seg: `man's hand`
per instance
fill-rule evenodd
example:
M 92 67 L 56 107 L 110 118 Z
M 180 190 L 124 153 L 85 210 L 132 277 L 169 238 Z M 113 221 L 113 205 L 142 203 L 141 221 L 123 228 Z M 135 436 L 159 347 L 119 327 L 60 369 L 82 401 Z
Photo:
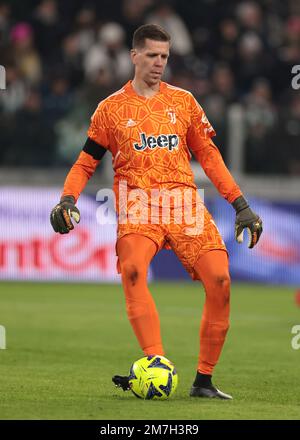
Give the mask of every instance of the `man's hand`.
M 59 232 L 61 234 L 69 233 L 70 230 L 75 229 L 71 219 L 73 218 L 78 224 L 80 220 L 80 213 L 78 209 L 75 205 L 75 200 L 73 196 L 65 196 L 61 198 L 60 203 L 55 206 L 51 212 L 50 217 L 50 221 L 53 228 L 55 232 Z
M 235 238 L 238 243 L 242 243 L 244 230 L 246 228 L 248 232 L 249 238 L 248 247 L 253 248 L 258 242 L 260 237 L 263 230 L 262 225 L 262 221 L 256 213 L 251 210 L 246 200 L 243 196 L 239 196 L 232 204 L 232 205 L 236 211 L 235 232 Z

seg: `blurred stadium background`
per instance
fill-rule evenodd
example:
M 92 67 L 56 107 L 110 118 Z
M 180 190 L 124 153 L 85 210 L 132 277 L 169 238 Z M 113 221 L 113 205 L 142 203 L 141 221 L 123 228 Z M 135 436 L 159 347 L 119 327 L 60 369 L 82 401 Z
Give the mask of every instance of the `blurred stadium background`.
M 233 242 L 233 211 L 220 198 L 197 164 L 192 164 L 198 186 L 205 189 L 206 203 L 213 214 L 228 246 L 231 256 L 231 270 L 233 279 L 270 283 L 300 285 L 300 86 L 292 88 L 293 67 L 300 64 L 300 4 L 298 0 L 223 1 L 213 0 L 167 1 L 145 0 L 65 0 L 61 2 L 50 0 L 1 1 L 0 6 L 0 64 L 6 68 L 6 90 L 0 90 L 0 279 L 116 281 L 114 246 L 115 233 L 114 226 L 99 227 L 96 220 L 96 211 L 99 206 L 95 196 L 99 189 L 112 187 L 111 159 L 107 155 L 78 203 L 83 215 L 81 226 L 69 237 L 55 237 L 48 220 L 50 208 L 57 202 L 67 171 L 83 146 L 90 117 L 99 102 L 131 78 L 132 70 L 129 54 L 132 33 L 137 26 L 147 22 L 157 22 L 169 31 L 172 37 L 172 54 L 164 80 L 192 91 L 205 110 L 217 133 L 216 141 L 228 166 L 257 211 L 264 219 L 264 233 L 258 248 L 250 252 Z M 188 278 L 172 252 L 161 252 L 152 264 L 153 279 Z
M 196 418 L 299 418 L 299 353 L 291 348 L 292 327 L 299 323 L 299 309 L 294 306 L 294 294 L 300 286 L 300 83 L 296 75 L 300 70 L 300 2 L 296 0 L 187 0 L 160 1 L 156 0 L 0 0 L 0 65 L 6 69 L 6 89 L 0 90 L 0 280 L 0 322 L 7 330 L 7 350 L 0 350 L 0 383 L 1 393 L 0 418 L 106 418 L 111 419 L 146 418 Z M 138 348 L 126 316 L 119 276 L 115 269 L 115 226 L 98 224 L 102 204 L 95 197 L 99 189 L 112 187 L 111 157 L 106 156 L 78 202 L 82 221 L 68 237 L 55 235 L 49 223 L 49 212 L 58 201 L 66 174 L 84 144 L 90 117 L 99 102 L 131 78 L 132 70 L 128 52 L 134 28 L 146 22 L 157 22 L 169 31 L 173 41 L 170 61 L 165 80 L 192 92 L 202 105 L 217 133 L 216 141 L 227 164 L 254 208 L 264 220 L 264 232 L 258 246 L 251 251 L 234 241 L 234 212 L 211 185 L 197 163 L 192 163 L 198 187 L 205 189 L 205 202 L 212 213 L 229 249 L 233 286 L 230 342 L 226 345 L 215 378 L 221 378 L 220 388 L 235 395 L 230 406 L 208 402 L 200 407 L 187 396 L 194 373 L 198 351 L 198 326 L 204 295 L 196 295 L 198 285 L 189 282 L 187 274 L 171 251 L 162 251 L 151 264 L 152 289 L 160 311 L 163 334 L 170 357 L 178 367 L 180 382 L 176 398 L 167 405 L 144 406 L 131 395 L 112 393 L 111 375 L 127 373 L 131 361 L 137 358 Z

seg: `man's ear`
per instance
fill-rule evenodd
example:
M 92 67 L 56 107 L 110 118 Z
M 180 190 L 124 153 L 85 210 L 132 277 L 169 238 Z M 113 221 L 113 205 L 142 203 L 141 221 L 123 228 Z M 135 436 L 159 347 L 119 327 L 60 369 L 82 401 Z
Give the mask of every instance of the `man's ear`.
M 131 59 L 133 64 L 136 64 L 135 61 L 137 54 L 137 53 L 136 49 L 131 49 L 130 53 Z

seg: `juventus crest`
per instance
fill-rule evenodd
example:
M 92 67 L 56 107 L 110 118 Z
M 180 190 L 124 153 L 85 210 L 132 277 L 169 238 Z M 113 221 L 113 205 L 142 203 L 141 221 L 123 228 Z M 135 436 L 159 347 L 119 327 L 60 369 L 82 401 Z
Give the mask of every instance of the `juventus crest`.
M 167 109 L 167 111 L 166 111 L 170 119 L 170 122 L 174 124 L 176 123 L 176 114 L 174 109 Z

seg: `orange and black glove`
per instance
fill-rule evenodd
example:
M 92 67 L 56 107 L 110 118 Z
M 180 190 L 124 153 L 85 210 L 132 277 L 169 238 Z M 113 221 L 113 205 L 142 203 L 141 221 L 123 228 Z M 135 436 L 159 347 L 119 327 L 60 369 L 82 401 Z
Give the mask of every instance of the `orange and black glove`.
M 80 213 L 78 209 L 75 205 L 75 200 L 73 196 L 63 196 L 60 201 L 52 210 L 50 216 L 50 221 L 54 231 L 63 234 L 69 233 L 70 230 L 74 229 L 74 226 L 72 222 L 73 218 L 77 224 L 80 220 Z
M 249 204 L 243 196 L 239 196 L 232 204 L 236 212 L 235 229 L 235 238 L 238 243 L 243 243 L 243 237 L 244 229 L 248 229 L 247 230 L 249 236 L 248 247 L 253 248 L 258 242 L 263 230 L 262 221 L 258 215 L 250 209 Z

